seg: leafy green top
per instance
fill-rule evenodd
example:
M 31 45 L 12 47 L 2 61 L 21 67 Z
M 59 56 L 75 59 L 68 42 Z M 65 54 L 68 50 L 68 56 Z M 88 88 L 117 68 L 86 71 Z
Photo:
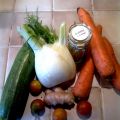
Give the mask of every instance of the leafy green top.
M 42 21 L 38 22 L 40 21 L 38 21 L 39 19 L 37 15 L 30 15 L 28 13 L 25 19 L 26 21 L 25 25 L 26 23 L 34 32 L 36 37 L 39 38 L 43 38 L 44 39 L 46 43 L 51 44 L 53 44 L 57 39 L 58 38 L 54 30 L 53 29 L 49 29 L 49 27 L 45 25 L 42 24 Z

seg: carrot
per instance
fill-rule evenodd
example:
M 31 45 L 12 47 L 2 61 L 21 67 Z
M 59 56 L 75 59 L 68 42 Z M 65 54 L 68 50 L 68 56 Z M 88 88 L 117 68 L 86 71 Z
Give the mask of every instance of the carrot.
M 87 55 L 85 60 L 80 70 L 80 72 L 75 84 L 73 88 L 72 87 L 72 92 L 75 97 L 86 98 L 89 96 L 92 86 L 93 77 L 94 73 L 94 66 L 91 56 L 90 51 L 87 51 L 89 52 L 85 55 Z
M 85 9 L 81 8 L 79 8 L 77 12 L 78 14 L 79 20 L 84 23 L 91 27 L 92 31 L 93 34 L 90 42 L 92 56 L 93 58 L 93 60 L 97 70 L 101 77 L 105 78 L 113 74 L 115 70 L 113 64 L 113 62 L 112 62 L 108 53 L 106 50 L 104 43 L 103 39 L 102 41 L 102 37 L 99 33 L 95 25 L 93 20 L 92 19 L 90 15 Z
M 108 50 L 111 57 L 112 62 L 113 61 L 115 68 L 115 72 L 112 76 L 112 82 L 113 86 L 116 90 L 120 91 L 120 66 L 117 60 L 113 49 L 111 44 L 108 40 L 107 38 L 103 37 L 105 45 L 106 45 L 107 50 L 107 52 Z
M 100 35 L 102 36 L 102 26 L 101 25 L 97 25 L 97 29 Z

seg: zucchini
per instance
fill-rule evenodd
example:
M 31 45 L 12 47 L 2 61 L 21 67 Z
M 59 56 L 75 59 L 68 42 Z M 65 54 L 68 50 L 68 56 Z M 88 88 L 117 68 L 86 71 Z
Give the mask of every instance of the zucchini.
M 35 77 L 34 62 L 34 54 L 32 50 L 27 43 L 25 43 L 20 50 L 17 55 L 11 69 L 7 79 L 2 93 L 0 105 L 0 120 L 14 120 L 21 119 L 22 116 L 26 105 L 29 94 L 29 84 L 31 80 Z

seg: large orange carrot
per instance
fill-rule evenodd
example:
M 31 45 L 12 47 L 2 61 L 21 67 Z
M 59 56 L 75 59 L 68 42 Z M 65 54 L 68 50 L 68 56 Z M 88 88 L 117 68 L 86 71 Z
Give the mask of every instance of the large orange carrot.
M 88 51 L 86 58 L 80 70 L 80 72 L 75 84 L 72 90 L 74 96 L 82 98 L 85 98 L 89 96 L 91 90 L 93 78 L 94 72 L 94 66 L 91 56 L 90 51 Z
M 91 27 L 92 31 L 93 35 L 92 33 L 92 38 L 90 42 L 91 50 L 92 55 L 94 63 L 97 69 L 97 70 L 101 77 L 105 77 L 105 78 L 113 74 L 115 70 L 113 64 L 113 62 L 112 62 L 108 53 L 106 50 L 105 46 L 104 45 L 104 40 L 103 42 L 102 37 L 99 33 L 95 25 L 93 20 L 92 19 L 90 15 L 85 9 L 81 8 L 79 8 L 77 12 L 78 14 L 79 20 Z
M 120 66 L 117 60 L 113 49 L 111 44 L 108 40 L 108 39 L 104 37 L 103 40 L 104 38 L 104 42 L 106 46 L 107 50 L 108 50 L 111 57 L 112 62 L 113 61 L 115 68 L 115 72 L 112 77 L 112 81 L 113 87 L 119 91 L 120 91 Z

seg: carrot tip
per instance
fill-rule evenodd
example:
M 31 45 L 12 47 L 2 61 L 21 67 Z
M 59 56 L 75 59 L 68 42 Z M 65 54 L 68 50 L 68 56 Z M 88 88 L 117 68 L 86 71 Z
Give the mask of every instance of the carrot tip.
M 77 14 L 80 8 L 79 6 L 77 9 Z

